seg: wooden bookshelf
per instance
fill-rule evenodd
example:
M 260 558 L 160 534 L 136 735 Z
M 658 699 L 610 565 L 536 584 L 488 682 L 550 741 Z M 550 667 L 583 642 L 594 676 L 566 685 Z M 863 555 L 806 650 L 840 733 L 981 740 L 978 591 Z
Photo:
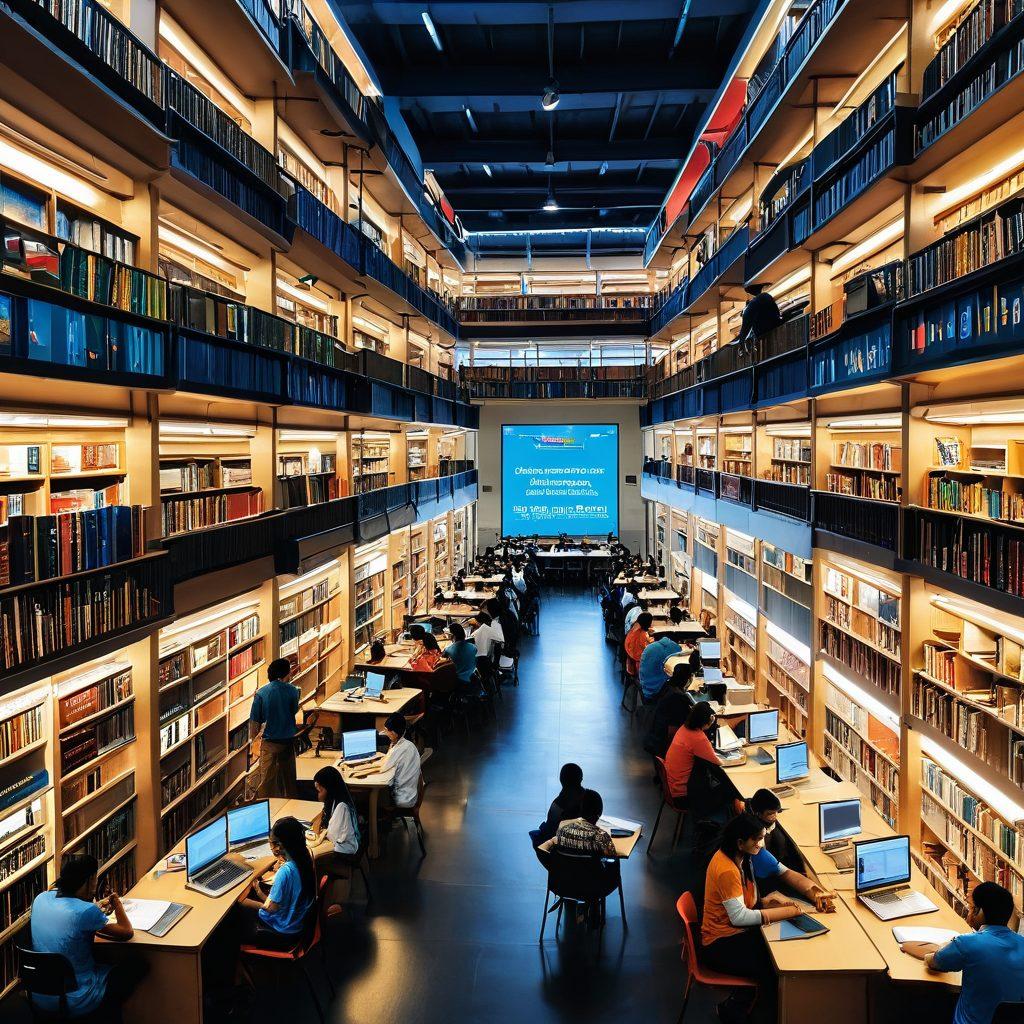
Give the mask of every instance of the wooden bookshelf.
M 430 605 L 431 598 L 428 541 L 429 524 L 424 523 L 413 527 L 410 532 L 410 546 L 409 550 L 410 566 L 409 614 L 419 614 L 425 611 Z
M 450 529 L 448 515 L 446 514 L 433 519 L 431 527 L 432 546 L 431 553 L 432 577 L 434 581 L 450 578 L 452 574 L 451 569 Z
M 823 489 L 835 493 L 871 499 L 898 502 L 902 493 L 901 479 L 903 460 L 899 417 L 877 417 L 880 422 L 891 422 L 892 426 L 858 428 L 843 420 L 830 422 L 827 429 L 829 461 L 822 481 Z
M 810 701 L 809 684 L 809 666 L 804 660 L 770 635 L 766 635 L 764 651 L 764 679 L 767 701 L 780 710 L 780 720 L 795 736 L 806 736 Z
M 696 432 L 696 443 L 697 467 L 709 470 L 716 470 L 718 466 L 717 454 L 718 450 L 718 442 L 717 431 L 713 429 L 698 428 Z
M 387 435 L 359 434 L 352 436 L 351 493 L 361 493 L 389 486 L 392 479 L 390 470 L 391 454 L 391 443 Z
M 346 495 L 350 492 L 346 461 L 346 436 L 341 432 L 318 431 L 279 430 L 276 451 L 277 459 L 276 472 L 279 507 L 286 509 L 324 503 Z
M 788 428 L 772 427 L 765 439 L 765 455 L 767 455 L 767 466 L 759 474 L 762 478 L 780 482 L 808 486 L 812 483 L 812 449 L 809 425 L 789 427 L 790 433 L 785 432 Z
M 753 476 L 753 429 L 739 431 L 728 427 L 722 429 L 721 440 L 721 468 L 723 472 L 743 476 Z M 714 468 L 708 465 L 704 468 Z
M 357 654 L 369 645 L 376 635 L 388 628 L 385 615 L 389 584 L 387 578 L 389 568 L 386 546 L 382 549 L 379 544 L 357 548 L 354 554 L 353 587 L 354 632 L 353 654 Z

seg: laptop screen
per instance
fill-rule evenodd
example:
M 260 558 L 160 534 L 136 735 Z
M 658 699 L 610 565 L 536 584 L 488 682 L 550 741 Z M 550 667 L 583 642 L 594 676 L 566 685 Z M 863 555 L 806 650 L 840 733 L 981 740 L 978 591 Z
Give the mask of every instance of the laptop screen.
M 229 845 L 246 843 L 267 837 L 270 831 L 270 816 L 269 801 L 265 800 L 231 809 L 227 812 L 228 839 Z
M 861 807 L 859 798 L 821 803 L 819 807 L 819 827 L 820 839 L 822 843 L 848 838 L 860 834 L 861 828 L 860 811 Z
M 365 681 L 365 691 L 368 696 L 379 697 L 382 693 L 386 677 L 383 673 L 368 672 Z
M 711 667 L 704 667 L 702 675 L 704 682 L 704 684 L 721 682 L 723 678 L 723 674 L 721 668 Z
M 425 633 L 433 633 L 433 628 L 432 624 L 429 620 L 416 623 L 410 623 L 410 629 L 412 625 L 417 625 L 421 627 Z
M 375 729 L 366 729 L 345 732 L 342 734 L 343 756 L 347 758 L 375 754 L 377 749 L 377 733 Z
M 775 709 L 748 714 L 747 725 L 747 739 L 748 743 L 770 741 L 778 739 L 779 710 Z
M 855 888 L 858 893 L 907 882 L 910 878 L 910 849 L 908 836 L 897 836 L 855 843 Z
M 700 658 L 706 661 L 713 660 L 717 660 L 721 658 L 721 642 L 717 640 L 703 640 L 698 643 Z
M 807 742 L 798 742 L 780 745 L 776 748 L 777 783 L 783 783 L 806 777 L 809 773 L 808 751 Z
M 227 853 L 227 823 L 225 817 L 222 815 L 186 838 L 186 871 L 188 878 L 192 877 Z

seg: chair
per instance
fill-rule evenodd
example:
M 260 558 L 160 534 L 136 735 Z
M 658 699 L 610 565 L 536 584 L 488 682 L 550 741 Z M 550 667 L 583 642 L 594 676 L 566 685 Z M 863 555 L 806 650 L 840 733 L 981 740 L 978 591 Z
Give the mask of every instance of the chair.
M 518 671 L 520 652 L 515 648 L 496 641 L 492 654 L 494 661 L 495 676 L 499 684 L 498 692 L 501 697 L 500 684 L 508 680 L 515 686 L 519 685 Z M 513 665 L 509 668 L 501 668 L 501 661 L 504 656 L 511 659 Z
M 687 970 L 687 977 L 682 1008 L 677 1019 L 677 1024 L 683 1021 L 694 982 L 710 986 L 728 988 L 757 988 L 756 982 L 750 979 L 722 974 L 702 966 L 698 958 L 694 931 L 698 926 L 698 914 L 692 894 L 686 891 L 677 900 L 676 909 L 683 923 L 684 935 L 682 945 L 681 958 Z
M 623 694 L 620 707 L 628 712 L 632 718 L 635 714 L 641 699 L 641 693 L 637 676 L 625 672 Z
M 409 808 L 394 808 L 391 812 L 391 817 L 395 819 L 401 819 L 408 830 L 410 820 L 414 825 L 422 856 L 426 855 L 425 836 L 420 817 L 420 811 L 426 786 L 422 772 L 423 765 L 432 752 L 431 750 L 426 756 L 421 755 L 421 770 L 417 784 L 417 795 L 415 803 Z
M 662 801 L 647 846 L 646 853 L 650 855 L 651 847 L 659 826 L 663 811 L 667 806 L 677 814 L 677 820 L 672 847 L 673 851 L 678 842 L 687 808 L 683 798 L 676 798 L 672 795 L 667 777 L 666 763 L 664 758 L 655 756 L 655 764 L 662 795 Z
M 56 953 L 44 953 L 18 946 L 20 984 L 26 996 L 34 1021 L 71 1020 L 66 995 L 77 987 L 77 980 L 72 965 L 64 955 Z M 56 1014 L 40 1011 L 32 999 L 32 995 L 51 996 L 58 998 L 58 1010 Z
M 320 881 L 317 898 L 310 910 L 296 946 L 286 950 L 272 950 L 253 945 L 242 945 L 239 950 L 243 958 L 296 964 L 305 980 L 321 1024 L 325 1022 L 324 1012 L 306 967 L 306 958 L 317 946 L 321 945 L 322 966 L 333 996 L 335 990 L 333 981 L 327 968 L 326 950 L 322 944 L 324 929 L 328 910 L 326 897 L 328 892 L 328 879 L 325 875 Z M 246 969 L 251 986 L 255 988 L 252 977 Z
M 547 882 L 539 943 L 543 943 L 547 917 L 550 912 L 557 910 L 556 925 L 556 938 L 564 903 L 583 904 L 599 914 L 599 928 L 603 930 L 605 919 L 606 897 L 618 889 L 621 916 L 624 930 L 628 930 L 624 901 L 624 895 L 618 861 L 606 861 L 596 854 L 573 854 L 560 850 L 556 847 L 546 852 Z M 556 903 L 548 908 L 551 895 L 556 896 Z M 608 865 L 615 865 L 611 871 Z

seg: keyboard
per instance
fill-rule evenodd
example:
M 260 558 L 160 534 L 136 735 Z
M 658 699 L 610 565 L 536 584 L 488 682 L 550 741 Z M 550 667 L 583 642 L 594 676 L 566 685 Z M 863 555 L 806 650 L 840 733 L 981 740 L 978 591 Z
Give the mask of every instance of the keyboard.
M 795 794 L 795 791 L 792 786 L 784 784 L 771 787 L 771 792 L 779 796 L 791 796 Z
M 908 887 L 902 887 L 898 889 L 890 890 L 869 897 L 875 902 L 885 905 L 889 905 L 903 901 L 913 891 Z
M 762 746 L 763 747 L 758 747 L 757 751 L 750 757 L 756 764 L 767 765 L 774 763 L 775 760 L 772 754 Z
M 196 876 L 196 882 L 207 889 L 216 890 L 250 873 L 250 868 L 230 861 L 221 861 L 213 869 Z
M 891 920 L 898 917 L 911 916 L 936 911 L 937 907 L 923 895 L 905 885 L 896 889 L 880 892 L 876 894 L 862 894 L 861 899 L 881 920 Z

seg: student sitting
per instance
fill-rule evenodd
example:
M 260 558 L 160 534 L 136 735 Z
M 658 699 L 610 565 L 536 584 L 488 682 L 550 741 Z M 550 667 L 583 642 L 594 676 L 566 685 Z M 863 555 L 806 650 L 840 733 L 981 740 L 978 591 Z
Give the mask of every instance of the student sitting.
M 701 960 L 715 971 L 755 979 L 758 984 L 758 994 L 763 1001 L 772 1000 L 777 982 L 771 959 L 759 929 L 760 925 L 797 917 L 802 911 L 794 904 L 772 895 L 759 903 L 751 860 L 763 846 L 764 829 L 760 822 L 744 813 L 731 820 L 723 831 L 716 851 L 707 868 L 701 931 Z M 748 1016 L 754 997 L 735 993 L 718 1006 L 719 1018 L 726 1022 L 742 1021 Z M 769 1013 L 764 1019 L 774 1019 L 775 1013 Z
M 654 641 L 650 631 L 653 621 L 652 614 L 643 611 L 637 618 L 633 626 L 626 636 L 624 643 L 624 647 L 627 658 L 626 663 L 627 675 L 638 676 L 639 667 L 644 651 Z
M 648 611 L 648 603 L 641 599 L 632 605 L 626 613 L 624 620 L 624 629 L 627 634 L 641 613 Z
M 936 972 L 962 972 L 961 991 L 952 1020 L 954 1024 L 990 1024 L 1000 1002 L 1024 1004 L 1024 937 L 1007 927 L 1014 913 L 1014 897 L 1005 887 L 987 880 L 978 884 L 971 893 L 971 905 L 967 920 L 975 932 L 957 936 L 941 947 L 930 943 L 905 943 L 900 947 L 904 952 L 923 960 L 928 970 Z
M 384 726 L 384 732 L 391 744 L 381 770 L 395 769 L 391 785 L 385 796 L 384 803 L 386 809 L 406 809 L 414 806 L 417 802 L 420 773 L 420 755 L 414 744 L 405 737 L 407 725 L 404 715 L 396 712 L 387 717 Z
M 795 844 L 783 830 L 776 827 L 782 804 L 777 795 L 766 788 L 760 788 L 746 801 L 737 801 L 736 813 L 748 813 L 760 820 L 766 829 L 765 848 L 774 860 L 791 864 L 800 864 L 803 858 Z M 755 872 L 758 878 L 769 878 L 772 876 L 759 872 Z M 762 863 L 768 865 L 766 858 Z
M 409 666 L 411 670 L 419 672 L 432 672 L 443 658 L 436 637 L 431 633 L 424 633 L 420 652 L 412 657 Z
M 145 963 L 137 959 L 122 959 L 114 966 L 96 964 L 93 954 L 94 936 L 98 934 L 115 941 L 130 941 L 134 932 L 117 894 L 112 892 L 107 902 L 115 918 L 114 923 L 108 923 L 107 910 L 95 902 L 98 864 L 94 857 L 84 854 L 69 856 L 62 866 L 54 888 L 37 895 L 32 904 L 30 924 L 32 947 L 36 952 L 59 954 L 66 958 L 74 972 L 76 986 L 67 994 L 68 1013 L 72 1019 L 88 1015 L 102 1021 L 120 1021 L 122 1005 L 146 972 Z M 56 1015 L 60 1009 L 57 996 L 33 995 L 31 1000 L 35 1008 L 48 1015 Z
M 639 664 L 638 680 L 644 700 L 649 702 L 656 698 L 666 684 L 668 677 L 665 666 L 668 659 L 680 653 L 683 648 L 675 641 L 666 635 L 652 642 L 643 651 Z
M 603 801 L 595 790 L 583 789 L 580 796 L 580 804 L 579 817 L 561 821 L 554 837 L 539 848 L 546 852 L 552 849 L 557 849 L 567 853 L 580 855 L 593 854 L 608 857 L 615 857 L 615 850 L 611 835 L 606 831 L 598 827 L 597 823 L 603 812 Z
M 531 831 L 531 839 L 536 847 L 554 837 L 560 824 L 565 820 L 577 818 L 580 814 L 580 803 L 584 791 L 582 786 L 583 774 L 582 769 L 574 763 L 568 763 L 562 766 L 560 773 L 560 791 L 551 804 L 546 819 L 538 829 Z
M 387 655 L 386 648 L 382 640 L 376 639 L 371 643 L 368 662 L 371 664 L 377 664 L 383 661 Z
M 358 819 L 350 792 L 339 770 L 334 765 L 327 765 L 317 771 L 313 778 L 313 784 L 318 798 L 322 803 L 321 812 L 313 823 L 313 831 L 317 834 L 310 844 L 317 876 L 327 875 L 333 879 L 349 880 L 351 873 L 351 867 L 358 852 L 361 840 Z
M 676 732 L 669 746 L 665 757 L 667 778 L 671 794 L 675 799 L 708 797 L 706 792 L 700 793 L 696 791 L 697 782 L 695 779 L 695 791 L 691 793 L 691 778 L 698 759 L 709 765 L 717 766 L 721 763 L 713 748 L 710 737 L 716 728 L 717 720 L 715 712 L 708 701 L 698 701 L 689 713 L 685 722 Z
M 443 654 L 453 662 L 459 681 L 464 684 L 470 684 L 476 671 L 476 662 L 478 651 L 475 645 L 466 639 L 466 633 L 464 627 L 459 623 L 452 623 L 449 628 L 449 634 L 453 640 L 445 649 Z
M 235 908 L 241 944 L 258 946 L 268 949 L 291 949 L 297 944 L 307 921 L 307 916 L 317 897 L 317 888 L 313 860 L 306 843 L 305 828 L 293 817 L 285 817 L 275 821 L 270 834 L 270 849 L 277 862 L 268 866 L 255 877 Z M 276 872 L 269 890 L 261 879 L 272 870 Z
M 669 746 L 672 739 L 687 720 L 693 707 L 691 699 L 685 693 L 691 679 L 689 665 L 676 665 L 668 685 L 663 691 L 655 706 L 644 741 L 644 749 L 655 756 L 665 758 Z
M 669 618 L 674 625 L 678 625 L 682 623 L 685 617 L 683 609 L 677 605 L 673 605 L 669 611 Z
M 621 607 L 623 612 L 627 611 L 632 604 L 636 603 L 639 599 L 640 588 L 638 584 L 634 582 L 630 582 L 624 589 L 621 600 Z
M 477 649 L 477 657 L 490 657 L 495 643 L 504 643 L 504 633 L 499 622 L 495 623 L 485 610 L 477 614 L 476 620 L 478 624 L 471 637 Z

